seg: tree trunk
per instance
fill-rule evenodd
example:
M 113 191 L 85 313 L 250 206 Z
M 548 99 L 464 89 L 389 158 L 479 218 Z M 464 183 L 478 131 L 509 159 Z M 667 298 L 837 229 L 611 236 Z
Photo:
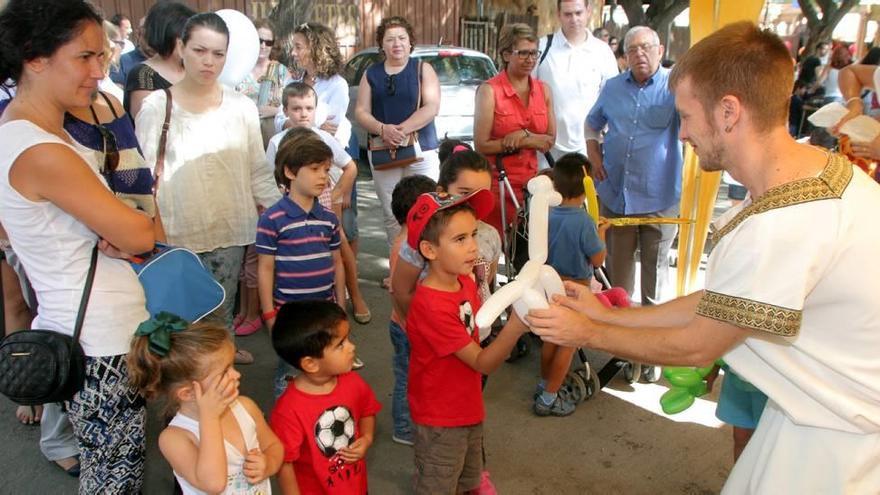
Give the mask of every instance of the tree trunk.
M 802 11 L 807 20 L 809 35 L 804 48 L 804 56 L 813 54 L 820 41 L 831 40 L 834 29 L 845 14 L 858 4 L 860 0 L 843 0 L 838 7 L 834 2 L 827 0 L 801 0 L 800 3 Z M 819 16 L 821 11 L 821 19 Z
M 270 13 L 269 18 L 275 26 L 275 39 L 280 41 L 281 47 L 279 61 L 290 68 L 294 65 L 289 56 L 291 51 L 292 43 L 291 37 L 293 32 L 297 26 L 310 20 L 312 9 L 312 2 L 308 0 L 280 0 Z

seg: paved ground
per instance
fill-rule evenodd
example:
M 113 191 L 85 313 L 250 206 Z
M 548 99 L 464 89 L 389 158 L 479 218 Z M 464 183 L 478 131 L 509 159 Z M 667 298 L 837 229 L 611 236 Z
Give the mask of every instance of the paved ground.
M 667 417 L 658 412 L 657 399 L 666 387 L 642 383 L 631 387 L 620 377 L 567 418 L 537 418 L 531 414 L 531 394 L 538 376 L 537 351 L 515 363 L 503 365 L 490 379 L 484 396 L 487 407 L 486 444 L 489 470 L 500 494 L 709 494 L 719 492 L 732 464 L 730 428 L 721 426 L 712 415 L 717 392 L 678 417 Z M 373 311 L 373 323 L 355 328 L 354 337 L 366 366 L 361 372 L 384 406 L 378 417 L 377 440 L 367 456 L 371 494 L 407 494 L 412 468 L 412 449 L 391 442 L 390 394 L 392 385 L 391 350 L 387 329 L 390 306 L 387 295 L 378 285 L 387 272 L 387 252 L 381 227 L 381 212 L 367 176 L 359 178 L 362 246 L 359 261 L 362 288 Z M 76 493 L 76 481 L 42 458 L 38 448 L 39 429 L 20 425 L 13 416 L 14 404 L 0 397 L 0 465 L 4 466 L 0 493 L 33 494 Z M 242 393 L 255 399 L 267 412 L 271 405 L 271 378 L 276 362 L 266 332 L 262 331 L 239 341 L 257 356 L 257 364 L 240 368 L 243 374 Z M 152 413 L 148 433 L 147 473 L 144 494 L 170 494 L 171 472 L 156 448 L 156 438 L 160 426 Z

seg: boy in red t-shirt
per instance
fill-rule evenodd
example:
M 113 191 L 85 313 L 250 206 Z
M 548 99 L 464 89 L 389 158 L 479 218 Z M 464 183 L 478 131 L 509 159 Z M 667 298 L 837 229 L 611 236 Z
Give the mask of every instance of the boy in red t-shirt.
M 270 418 L 270 425 L 284 446 L 285 453 L 278 479 L 283 494 L 343 494 L 362 495 L 367 493 L 367 474 L 364 457 L 374 438 L 375 416 L 381 407 L 368 384 L 358 374 L 351 372 L 356 348 L 349 338 L 350 329 L 346 314 L 338 305 L 329 301 L 299 301 L 284 304 L 279 310 L 272 335 L 273 347 L 282 359 L 302 372 L 290 384 L 276 402 Z
M 515 315 L 494 342 L 485 348 L 479 346 L 479 335 L 474 322 L 480 303 L 476 284 L 471 277 L 473 266 L 478 257 L 477 242 L 477 221 L 492 210 L 495 198 L 484 188 L 464 197 L 455 198 L 441 193 L 422 194 L 407 216 L 407 242 L 428 261 L 428 274 L 417 287 L 411 302 L 405 327 L 411 345 L 408 396 L 412 419 L 415 425 L 415 493 L 462 493 L 479 487 L 482 468 L 482 423 L 485 415 L 481 390 L 481 374 L 490 374 L 506 359 L 517 340 L 528 329 Z

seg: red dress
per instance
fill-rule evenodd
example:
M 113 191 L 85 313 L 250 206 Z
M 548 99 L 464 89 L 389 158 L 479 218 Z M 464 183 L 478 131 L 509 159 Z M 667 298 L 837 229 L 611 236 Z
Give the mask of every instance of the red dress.
M 546 134 L 549 126 L 548 111 L 545 100 L 543 86 L 539 80 L 529 77 L 529 105 L 525 105 L 512 86 L 505 70 L 486 82 L 493 88 L 495 105 L 490 140 L 498 140 L 512 132 L 523 129 L 535 134 Z M 504 157 L 503 164 L 518 201 L 523 206 L 523 191 L 528 181 L 537 174 L 537 151 L 533 149 L 521 149 L 516 154 Z M 496 167 L 495 154 L 486 156 L 492 166 L 492 191 L 496 198 L 495 208 L 484 221 L 496 228 L 501 234 L 501 218 L 498 187 L 498 173 Z M 507 194 L 506 214 L 508 223 L 514 219 L 515 209 L 512 201 Z

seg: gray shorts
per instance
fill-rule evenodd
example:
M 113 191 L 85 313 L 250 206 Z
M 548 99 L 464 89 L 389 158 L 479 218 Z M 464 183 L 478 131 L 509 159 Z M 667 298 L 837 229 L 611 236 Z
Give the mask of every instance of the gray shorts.
M 481 423 L 473 426 L 457 427 L 434 427 L 415 424 L 415 442 L 414 449 L 416 470 L 413 491 L 417 494 L 441 494 L 445 495 L 465 492 L 477 488 L 480 484 L 483 467 L 482 447 L 483 425 Z

